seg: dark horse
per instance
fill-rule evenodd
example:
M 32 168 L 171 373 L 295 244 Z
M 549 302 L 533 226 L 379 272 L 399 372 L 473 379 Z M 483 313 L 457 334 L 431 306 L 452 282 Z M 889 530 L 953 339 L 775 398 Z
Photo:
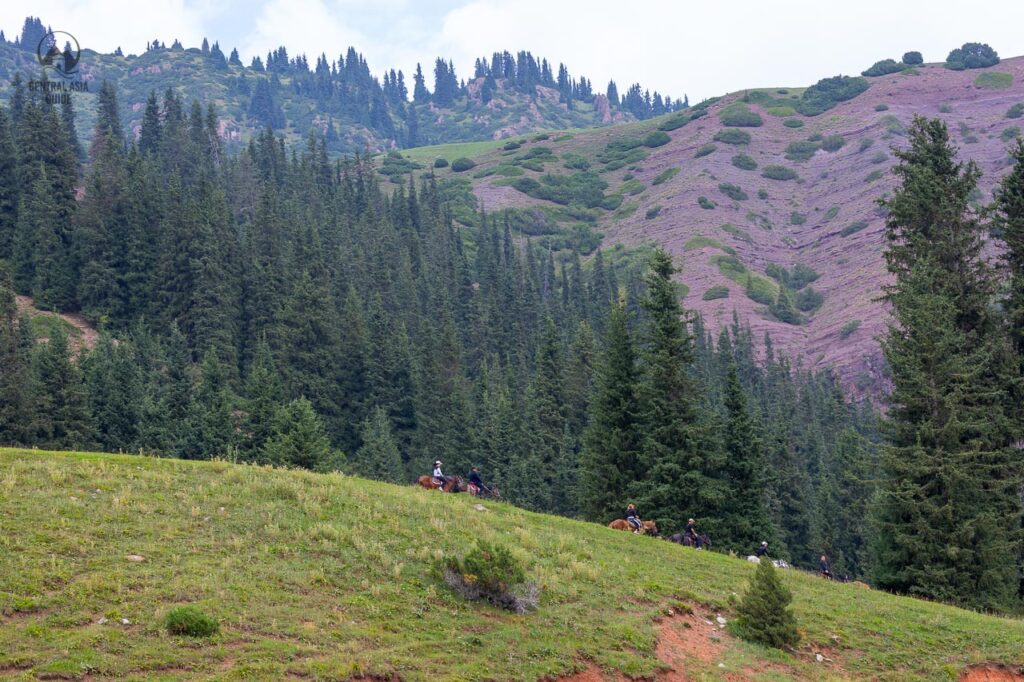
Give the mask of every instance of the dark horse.
M 492 485 L 485 488 L 480 488 L 470 482 L 467 486 L 468 492 L 477 497 L 483 499 L 501 500 L 501 495 L 497 487 Z
M 442 489 L 445 492 L 451 492 L 455 493 L 467 491 L 467 487 L 463 479 L 458 476 L 448 476 L 446 481 Z M 437 481 L 431 476 L 427 475 L 423 475 L 416 480 L 416 484 L 424 488 L 437 490 L 439 486 Z
M 694 538 L 688 534 L 682 533 L 677 533 L 668 537 L 669 541 L 691 547 L 695 546 Z M 706 549 L 710 550 L 712 545 L 710 538 L 706 533 L 703 533 L 698 536 L 700 543 L 700 548 Z

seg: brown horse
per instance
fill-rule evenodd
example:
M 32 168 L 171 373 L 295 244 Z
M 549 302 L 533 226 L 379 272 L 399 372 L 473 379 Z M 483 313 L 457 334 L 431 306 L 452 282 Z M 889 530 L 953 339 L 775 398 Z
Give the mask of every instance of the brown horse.
M 616 519 L 609 524 L 609 528 L 617 530 L 632 531 L 634 530 L 627 520 L 623 519 Z M 657 535 L 657 527 L 655 522 L 651 520 L 641 521 L 643 535 L 644 534 L 651 535 Z
M 465 491 L 467 488 L 462 478 L 458 476 L 448 476 L 445 484 L 442 489 L 445 492 L 451 492 L 456 493 Z M 423 475 L 416 480 L 416 484 L 424 488 L 436 490 L 439 486 L 433 477 L 428 475 Z

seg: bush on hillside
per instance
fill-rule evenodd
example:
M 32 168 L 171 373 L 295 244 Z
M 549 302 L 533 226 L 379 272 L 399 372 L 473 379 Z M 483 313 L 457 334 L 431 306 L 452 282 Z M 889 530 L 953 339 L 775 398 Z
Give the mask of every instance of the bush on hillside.
M 714 152 L 718 147 L 712 143 L 708 143 L 701 146 L 694 154 L 694 158 L 700 158 L 708 155 Z
M 795 617 L 789 607 L 793 596 L 781 582 L 769 558 L 764 557 L 760 562 L 748 590 L 737 607 L 738 617 L 733 623 L 734 633 L 748 641 L 776 648 L 793 647 L 798 643 L 800 638 Z
M 449 164 L 448 160 L 443 158 L 436 158 L 433 163 L 433 168 L 443 168 L 448 166 Z
M 802 225 L 806 223 L 806 216 L 796 211 L 792 211 L 790 218 L 790 225 Z
M 809 159 L 817 152 L 820 147 L 819 143 L 813 142 L 809 141 L 796 141 L 789 144 L 785 150 L 785 157 L 790 160 L 795 161 L 804 161 Z
M 1024 115 L 1024 103 L 1018 103 L 1013 105 L 1009 108 L 1005 114 L 1006 118 L 1014 119 L 1021 118 L 1022 115 Z
M 680 167 L 672 167 L 658 174 L 652 181 L 652 185 L 660 185 L 673 177 L 680 172 Z
M 508 141 L 503 145 L 503 149 L 507 151 L 511 151 L 519 149 L 521 146 L 521 142 L 517 141 Z
M 783 125 L 789 128 L 800 128 L 804 126 L 804 122 L 802 120 L 790 118 L 783 121 Z
M 845 138 L 841 135 L 831 135 L 824 137 L 821 141 L 821 146 L 825 151 L 832 152 L 836 151 L 844 146 L 846 142 Z
M 172 608 L 165 617 L 164 626 L 171 635 L 181 635 L 193 637 L 209 637 L 219 632 L 219 624 L 216 619 L 205 614 L 196 607 L 190 605 Z
M 539 606 L 539 588 L 533 581 L 527 582 L 525 570 L 509 549 L 499 544 L 492 544 L 484 540 L 478 540 L 477 545 L 461 560 L 456 557 L 450 557 L 443 564 L 443 576 L 445 583 L 463 598 L 473 601 L 486 601 L 498 607 L 522 614 Z
M 899 72 L 903 70 L 904 65 L 899 63 L 892 59 L 885 59 L 875 63 L 869 68 L 862 72 L 862 75 L 868 77 L 877 77 Z
M 712 210 L 716 208 L 717 204 L 704 196 L 700 196 L 698 199 L 698 205 L 703 209 L 708 210 Z
M 718 285 L 712 287 L 705 291 L 701 298 L 705 301 L 709 301 L 725 298 L 729 297 L 729 290 L 727 286 L 723 285 Z
M 975 86 L 986 89 L 991 89 L 995 90 L 1002 89 L 1007 89 L 1013 86 L 1013 78 L 1012 74 L 1003 72 L 987 72 L 978 75 L 974 82 Z
M 737 201 L 743 201 L 749 199 L 749 196 L 743 191 L 741 187 L 731 183 L 722 183 L 718 185 L 718 189 L 724 194 L 730 198 Z
M 883 112 L 888 110 L 889 106 L 888 105 L 883 103 L 879 103 L 873 108 L 877 112 Z
M 862 324 L 861 320 L 856 319 L 844 324 L 839 333 L 840 339 L 846 339 L 856 331 Z
M 862 77 L 837 76 L 821 80 L 804 91 L 797 105 L 798 111 L 807 116 L 816 116 L 832 108 L 838 103 L 852 99 L 869 88 L 868 81 Z
M 918 65 L 923 64 L 923 58 L 921 52 L 917 51 L 907 51 L 902 58 L 902 63 L 906 65 Z
M 740 169 L 749 171 L 757 168 L 758 164 L 753 158 L 745 154 L 740 154 L 732 157 L 731 161 L 732 165 Z
M 658 216 L 663 208 L 659 205 L 657 205 L 648 209 L 645 214 L 645 218 L 649 220 L 654 218 Z
M 857 221 L 852 223 L 839 232 L 841 236 L 846 237 L 856 233 L 868 227 L 869 223 L 866 221 Z
M 815 311 L 823 305 L 825 296 L 813 288 L 808 286 L 800 291 L 796 297 L 796 306 L 801 312 L 810 313 Z
M 749 133 L 735 128 L 728 128 L 717 131 L 713 139 L 727 144 L 738 145 L 745 145 L 750 143 L 751 137 Z
M 692 120 L 690 114 L 687 112 L 679 112 L 667 118 L 659 124 L 658 129 L 662 131 L 672 131 L 682 127 Z
M 779 165 L 770 165 L 765 167 L 762 172 L 762 176 L 766 178 L 781 181 L 785 181 L 792 180 L 798 177 L 795 171 L 787 167 Z
M 654 131 L 645 136 L 643 140 L 643 145 L 649 148 L 653 148 L 665 145 L 672 140 L 666 132 L 660 131 Z
M 736 127 L 759 127 L 763 125 L 763 120 L 761 116 L 744 105 L 740 103 L 736 103 L 722 110 L 719 115 L 721 121 L 724 125 Z
M 572 152 L 568 152 L 562 156 L 564 168 L 575 170 L 589 170 L 590 166 L 590 162 L 580 154 Z
M 768 191 L 763 188 L 759 189 L 757 195 L 759 199 L 763 200 L 767 200 L 769 197 Z
M 965 43 L 964 45 L 951 51 L 947 56 L 945 64 L 946 68 L 953 70 L 959 70 L 989 67 L 999 63 L 1000 59 L 997 53 L 989 45 L 981 43 Z
M 463 172 L 471 169 L 476 166 L 476 163 L 470 159 L 463 157 L 454 160 L 451 164 L 452 171 L 457 172 Z

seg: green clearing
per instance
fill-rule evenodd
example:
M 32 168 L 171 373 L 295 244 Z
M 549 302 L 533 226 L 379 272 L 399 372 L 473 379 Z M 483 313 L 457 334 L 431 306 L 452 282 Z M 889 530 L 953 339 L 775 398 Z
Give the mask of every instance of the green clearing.
M 30 679 L 41 677 L 141 679 L 279 679 L 290 676 L 335 679 L 398 673 L 404 681 L 485 679 L 534 680 L 583 668 L 586 661 L 636 677 L 657 672 L 655 617 L 683 601 L 731 615 L 732 595 L 742 592 L 755 567 L 743 560 L 489 502 L 477 512 L 472 498 L 352 478 L 214 462 L 195 462 L 134 456 L 0 449 L 0 503 L 5 531 L 0 536 L 0 670 Z M 758 660 L 783 663 L 799 678 L 821 679 L 812 653 L 825 647 L 850 676 L 888 680 L 954 679 L 964 664 L 983 661 L 1020 662 L 1024 623 L 830 582 L 795 570 L 783 572 L 805 640 L 795 655 L 777 653 L 728 638 L 721 660 L 686 668 L 710 680 Z M 443 556 L 464 552 L 477 537 L 508 545 L 543 589 L 540 610 L 524 616 L 461 601 L 432 575 L 432 568 Z M 191 603 L 220 622 L 220 633 L 201 640 L 168 635 L 162 623 L 169 609 Z

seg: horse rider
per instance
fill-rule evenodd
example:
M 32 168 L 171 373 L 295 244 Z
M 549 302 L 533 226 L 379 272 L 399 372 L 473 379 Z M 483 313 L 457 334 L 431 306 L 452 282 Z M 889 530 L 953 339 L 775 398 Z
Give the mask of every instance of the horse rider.
M 699 534 L 696 528 L 696 522 L 694 518 L 689 518 L 686 527 L 686 535 L 692 540 L 694 548 L 700 549 L 703 543 Z
M 634 530 L 632 532 L 639 534 L 642 530 L 642 523 L 635 504 L 629 502 L 626 512 L 626 520 Z
M 833 579 L 829 561 L 827 555 L 823 554 L 820 558 L 819 565 L 820 574 L 827 579 Z
M 759 558 L 767 556 L 768 552 L 768 545 L 767 541 L 762 541 L 760 545 L 755 552 L 755 556 Z
M 447 478 L 442 472 L 442 462 L 438 459 L 434 464 L 433 474 L 432 475 L 435 480 L 439 482 L 439 489 L 443 491 L 444 486 L 447 482 Z
M 490 489 L 483 482 L 477 467 L 473 466 L 469 475 L 469 483 L 476 486 L 479 491 L 483 493 L 491 493 Z

